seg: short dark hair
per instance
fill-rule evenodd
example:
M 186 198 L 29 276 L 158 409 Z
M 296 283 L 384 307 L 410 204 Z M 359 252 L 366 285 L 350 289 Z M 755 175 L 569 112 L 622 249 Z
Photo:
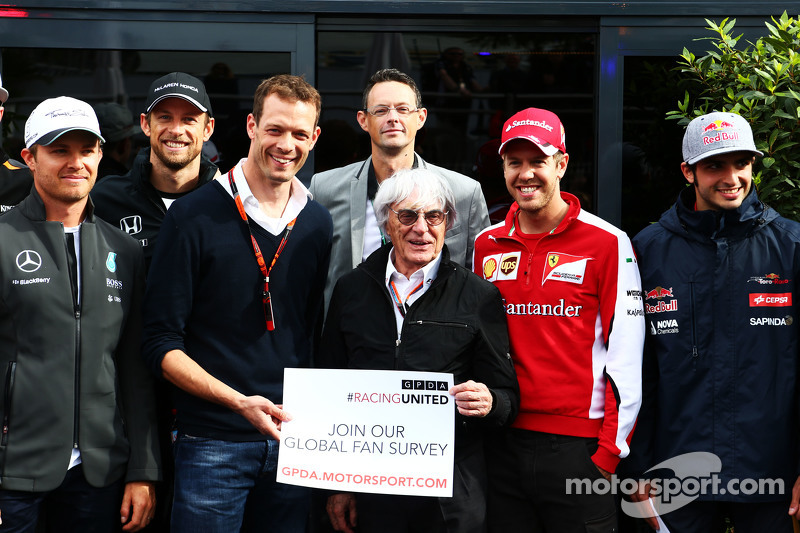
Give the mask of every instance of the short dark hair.
M 363 92 L 362 105 L 362 109 L 367 109 L 368 105 L 368 96 L 374 86 L 379 83 L 388 82 L 396 82 L 404 84 L 408 86 L 413 90 L 416 100 L 417 109 L 422 107 L 422 97 L 415 81 L 408 75 L 394 68 L 380 69 L 371 76 Z
M 275 94 L 282 99 L 294 102 L 300 101 L 306 103 L 314 105 L 316 110 L 315 128 L 319 121 L 321 109 L 321 97 L 318 91 L 301 76 L 285 74 L 280 74 L 263 80 L 255 91 L 253 107 L 253 115 L 257 125 L 260 121 L 264 100 L 271 94 Z

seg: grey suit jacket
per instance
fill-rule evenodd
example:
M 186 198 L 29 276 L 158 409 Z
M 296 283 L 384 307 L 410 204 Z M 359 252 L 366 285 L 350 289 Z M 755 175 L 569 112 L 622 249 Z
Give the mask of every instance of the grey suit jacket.
M 309 189 L 315 200 L 327 208 L 333 219 L 333 238 L 329 270 L 325 290 L 325 305 L 326 311 L 335 284 L 338 279 L 361 263 L 363 250 L 368 182 L 368 174 L 372 157 L 366 160 L 313 175 Z M 417 166 L 437 173 L 446 179 L 453 193 L 457 215 L 455 225 L 447 231 L 445 241 L 450 253 L 451 260 L 471 269 L 474 241 L 477 234 L 490 225 L 486 203 L 479 182 L 466 176 L 425 162 L 419 155 L 415 154 Z

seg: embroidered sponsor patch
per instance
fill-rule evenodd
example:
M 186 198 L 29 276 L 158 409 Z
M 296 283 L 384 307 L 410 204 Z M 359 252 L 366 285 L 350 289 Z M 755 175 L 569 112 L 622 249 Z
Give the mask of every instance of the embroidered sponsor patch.
M 116 258 L 117 254 L 113 252 L 109 252 L 106 261 L 106 266 L 108 270 L 112 273 L 116 271 L 117 267 L 116 262 Z
M 788 307 L 792 305 L 792 293 L 749 293 L 749 303 L 750 307 Z
M 584 280 L 586 267 L 587 263 L 591 258 L 555 252 L 548 252 L 546 258 L 543 274 L 542 285 L 549 280 L 561 281 L 571 283 L 582 284 Z
M 503 254 L 496 254 L 484 257 L 482 268 L 484 278 L 489 281 L 516 280 L 521 256 L 521 252 L 517 251 Z

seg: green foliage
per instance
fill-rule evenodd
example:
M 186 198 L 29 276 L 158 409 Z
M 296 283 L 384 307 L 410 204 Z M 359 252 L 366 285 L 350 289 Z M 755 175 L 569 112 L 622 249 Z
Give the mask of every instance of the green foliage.
M 724 19 L 718 24 L 706 19 L 713 37 L 706 37 L 715 48 L 702 57 L 697 57 L 685 48 L 679 58 L 677 70 L 683 74 L 686 91 L 683 101 L 677 101 L 678 110 L 667 112 L 667 118 L 676 119 L 685 125 L 694 117 L 714 111 L 730 111 L 741 115 L 748 120 L 752 127 L 757 148 L 765 154 L 759 159 L 754 170 L 754 177 L 761 199 L 786 217 L 800 221 L 800 21 L 788 17 L 785 11 L 780 18 L 765 23 L 769 34 L 747 44 L 742 49 L 737 48 L 741 37 L 732 34 L 736 20 Z

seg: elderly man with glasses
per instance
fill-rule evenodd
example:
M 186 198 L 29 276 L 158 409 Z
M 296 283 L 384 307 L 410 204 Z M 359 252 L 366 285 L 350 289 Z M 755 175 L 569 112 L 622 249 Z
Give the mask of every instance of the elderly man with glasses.
M 334 368 L 434 371 L 454 373 L 455 386 L 450 390 L 457 407 L 455 443 L 454 495 L 450 498 L 365 494 L 334 494 L 328 498 L 328 513 L 335 530 L 350 532 L 357 524 L 361 533 L 378 532 L 385 533 L 418 531 L 460 533 L 485 531 L 485 496 L 486 474 L 482 440 L 487 431 L 509 424 L 518 410 L 519 390 L 508 350 L 509 346 L 505 316 L 499 290 L 451 260 L 444 237 L 457 220 L 452 193 L 443 178 L 425 168 L 402 171 L 383 182 L 373 202 L 380 229 L 392 240 L 373 253 L 355 269 L 341 278 L 334 289 L 323 336 L 318 366 Z

